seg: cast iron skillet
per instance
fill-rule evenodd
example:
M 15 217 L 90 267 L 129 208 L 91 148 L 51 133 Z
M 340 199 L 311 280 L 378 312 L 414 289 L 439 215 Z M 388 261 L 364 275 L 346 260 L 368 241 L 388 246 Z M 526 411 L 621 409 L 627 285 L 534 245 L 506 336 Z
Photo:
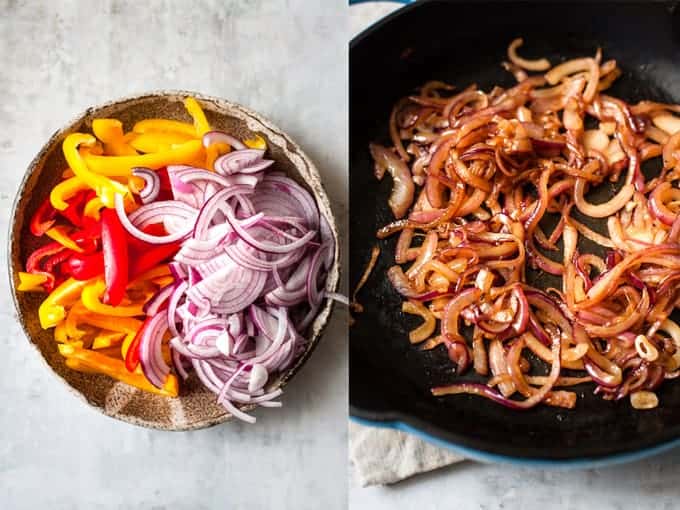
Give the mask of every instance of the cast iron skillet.
M 522 36 L 526 42 L 520 54 L 532 58 L 546 55 L 553 63 L 577 56 L 592 55 L 600 45 L 606 58 L 616 58 L 624 73 L 610 93 L 631 102 L 646 99 L 680 102 L 680 11 L 670 4 L 650 3 L 463 3 L 439 0 L 424 1 L 405 7 L 357 36 L 350 44 L 350 122 L 351 280 L 356 283 L 366 265 L 377 228 L 393 220 L 386 203 L 392 181 L 387 177 L 380 184 L 374 179 L 368 145 L 372 141 L 388 142 L 387 121 L 393 103 L 429 79 L 441 79 L 461 88 L 474 82 L 487 91 L 495 84 L 510 86 L 515 80 L 499 66 L 511 39 Z M 358 300 L 366 307 L 350 330 L 350 403 L 352 416 L 360 421 L 405 429 L 479 459 L 550 464 L 595 465 L 634 458 L 680 444 L 680 381 L 666 381 L 659 392 L 660 407 L 647 411 L 634 411 L 627 400 L 611 404 L 592 394 L 592 385 L 581 385 L 575 410 L 562 410 L 544 406 L 524 412 L 511 411 L 482 398 L 462 395 L 434 399 L 428 391 L 432 386 L 449 383 L 456 378 L 444 349 L 422 352 L 408 344 L 407 332 L 419 322 L 400 313 L 401 300 L 384 275 L 393 260 L 395 237 L 379 243 L 382 249 L 379 262 Z

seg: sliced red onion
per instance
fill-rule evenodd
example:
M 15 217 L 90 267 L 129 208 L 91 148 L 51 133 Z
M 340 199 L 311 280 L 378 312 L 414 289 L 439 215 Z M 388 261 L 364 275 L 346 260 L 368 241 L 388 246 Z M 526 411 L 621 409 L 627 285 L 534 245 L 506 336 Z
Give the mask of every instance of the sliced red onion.
M 154 201 L 157 198 L 160 191 L 160 179 L 157 173 L 149 168 L 141 167 L 136 167 L 131 170 L 132 175 L 142 178 L 146 184 L 140 193 L 140 198 L 143 204 L 147 204 Z
M 149 322 L 143 331 L 139 346 L 140 354 L 140 364 L 147 379 L 156 387 L 162 388 L 170 369 L 164 361 L 161 350 L 161 345 L 164 333 L 168 328 L 167 315 L 162 313 L 157 313 Z
M 155 243 L 182 241 L 180 249 L 170 266 L 175 282 L 161 290 L 147 305 L 147 311 L 157 323 L 151 345 L 160 345 L 164 331 L 169 329 L 173 336 L 170 342 L 174 367 L 182 377 L 188 376 L 184 363 L 191 366 L 200 380 L 234 416 L 250 422 L 255 420 L 238 408 L 249 403 L 275 408 L 281 403 L 273 401 L 282 391 L 266 389 L 272 375 L 286 370 L 304 350 L 306 342 L 301 334 L 315 317 L 324 298 L 342 300 L 342 296 L 324 291 L 326 272 L 333 262 L 335 242 L 328 220 L 320 216 L 315 200 L 304 188 L 284 175 L 266 172 L 272 161 L 265 160 L 263 151 L 249 149 L 226 133 L 212 132 L 204 136 L 204 145 L 227 142 L 235 149 L 215 162 L 216 173 L 186 166 L 169 166 L 168 173 L 174 200 L 144 205 L 127 218 L 123 205 L 123 197 L 116 197 L 116 209 L 126 229 L 138 238 Z M 147 348 L 145 369 L 157 384 L 169 369 L 156 352 Z M 140 231 L 144 226 L 160 222 L 164 224 L 169 235 L 156 238 Z M 295 325 L 288 316 L 290 307 L 297 308 L 291 316 L 302 319 Z
M 224 132 L 220 131 L 211 131 L 204 134 L 202 140 L 204 147 L 208 147 L 214 144 L 221 143 L 228 144 L 233 148 L 237 150 L 242 150 L 248 147 L 236 138 Z

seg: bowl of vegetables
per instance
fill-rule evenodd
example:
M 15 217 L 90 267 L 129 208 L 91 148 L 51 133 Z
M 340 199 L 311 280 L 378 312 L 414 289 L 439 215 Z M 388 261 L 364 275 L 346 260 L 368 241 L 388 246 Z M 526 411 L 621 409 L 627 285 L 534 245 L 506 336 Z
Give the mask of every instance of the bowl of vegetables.
M 37 349 L 54 373 L 85 401 L 107 415 L 133 424 L 167 430 L 190 430 L 213 425 L 234 417 L 253 423 L 254 407 L 279 407 L 282 388 L 309 357 L 328 322 L 339 277 L 336 224 L 318 172 L 313 163 L 287 135 L 258 114 L 226 100 L 193 93 L 171 91 L 135 96 L 91 108 L 51 137 L 30 164 L 15 200 L 8 248 L 10 281 L 20 322 L 31 344 Z

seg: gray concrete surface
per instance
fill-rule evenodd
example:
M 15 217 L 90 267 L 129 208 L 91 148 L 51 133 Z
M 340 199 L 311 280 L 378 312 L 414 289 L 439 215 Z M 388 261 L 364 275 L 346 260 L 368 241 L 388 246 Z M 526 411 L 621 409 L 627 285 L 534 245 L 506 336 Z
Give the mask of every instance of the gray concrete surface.
M 6 237 L 13 196 L 26 166 L 52 132 L 89 106 L 126 95 L 161 88 L 194 90 L 227 98 L 259 111 L 288 132 L 318 164 L 344 233 L 347 209 L 346 146 L 347 35 L 340 24 L 347 5 L 342 0 L 311 2 L 307 0 L 97 1 L 0 1 L 0 247 L 0 267 L 6 272 Z M 347 401 L 346 314 L 337 312 L 323 342 L 285 392 L 283 409 L 257 410 L 258 422 L 254 427 L 233 423 L 190 433 L 168 433 L 142 429 L 107 418 L 84 405 L 53 377 L 22 335 L 9 295 L 7 275 L 0 277 L 0 482 L 0 508 L 4 510 L 86 510 L 320 509 L 334 510 L 346 508 L 347 481 L 346 418 Z

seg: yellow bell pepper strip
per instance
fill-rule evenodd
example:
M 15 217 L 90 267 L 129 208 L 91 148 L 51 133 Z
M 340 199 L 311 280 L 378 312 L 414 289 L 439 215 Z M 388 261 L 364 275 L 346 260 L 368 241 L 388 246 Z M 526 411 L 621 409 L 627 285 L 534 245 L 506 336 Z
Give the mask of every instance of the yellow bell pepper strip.
M 84 159 L 91 171 L 101 176 L 120 177 L 129 177 L 133 167 L 144 167 L 155 169 L 170 165 L 187 164 L 195 159 L 200 155 L 204 154 L 204 149 L 200 140 L 190 140 L 182 144 L 161 152 L 132 156 L 100 156 L 84 151 Z M 108 203 L 103 200 L 107 207 Z
M 88 168 L 88 164 L 84 161 L 78 149 L 82 145 L 86 147 L 91 147 L 95 144 L 96 140 L 93 135 L 78 133 L 74 133 L 67 136 L 63 143 L 63 151 L 68 164 L 74 172 L 82 181 L 93 189 L 101 199 L 105 206 L 112 208 L 116 206 L 114 201 L 116 193 L 125 196 L 128 192 L 127 187 L 106 177 L 93 172 Z M 110 157 L 113 158 L 134 158 L 135 156 Z M 89 156 L 93 157 L 109 159 L 103 156 Z
M 253 138 L 247 139 L 242 142 L 251 149 L 255 149 L 266 150 L 267 146 L 266 142 L 262 136 L 256 134 Z
M 121 356 L 123 360 L 126 360 L 127 353 L 129 350 L 130 346 L 136 337 L 138 332 L 131 332 L 127 333 L 121 345 Z M 140 324 L 144 324 L 141 321 Z M 141 330 L 141 325 L 140 328 Z
M 117 156 L 137 155 L 136 150 L 128 144 L 124 136 L 122 123 L 116 119 L 111 119 L 104 118 L 100 119 L 95 119 L 92 124 L 92 129 L 96 137 L 104 143 L 104 149 L 105 153 Z
M 165 396 L 174 397 L 178 396 L 178 379 L 172 374 L 168 375 L 162 388 L 157 388 L 147 380 L 144 375 L 127 371 L 122 360 L 116 359 L 103 355 L 98 352 L 79 348 L 66 344 L 59 344 L 59 352 L 68 359 L 73 359 L 88 368 L 97 370 L 100 373 L 143 390 L 151 392 Z
M 74 340 L 79 340 L 83 338 L 88 331 L 78 329 L 78 324 L 82 322 L 83 317 L 89 313 L 89 312 L 79 300 L 71 308 L 68 312 L 66 319 L 64 322 L 65 333 L 68 338 Z
M 120 357 L 120 347 L 126 335 L 124 333 L 107 331 L 101 331 L 94 337 L 91 349 L 100 350 L 108 348 L 115 348 L 115 355 L 112 357 Z M 103 353 L 110 356 L 110 353 Z
M 18 275 L 19 279 L 19 283 L 17 286 L 17 291 L 34 292 L 44 292 L 43 284 L 48 281 L 48 276 L 44 274 L 36 274 L 24 272 L 19 272 Z
M 60 211 L 66 210 L 69 206 L 68 200 L 80 191 L 90 189 L 88 185 L 83 182 L 80 178 L 73 176 L 57 184 L 52 190 L 50 194 L 50 202 L 54 208 Z
M 188 137 L 196 137 L 196 130 L 194 125 L 184 122 L 166 119 L 146 119 L 136 123 L 133 128 L 133 132 L 137 134 L 142 134 L 152 132 L 162 132 L 183 134 Z
M 74 251 L 79 253 L 83 253 L 84 251 L 75 241 L 70 238 L 66 227 L 62 226 L 57 226 L 51 228 L 45 232 L 46 235 L 66 248 Z
M 204 112 L 199 103 L 192 97 L 185 98 L 184 104 L 187 111 L 193 119 L 193 123 L 196 131 L 196 135 L 202 139 L 203 135 L 211 131 L 211 129 Z M 207 169 L 212 171 L 214 167 L 214 161 L 217 159 L 218 149 L 213 145 L 206 148 L 206 162 L 205 166 Z
M 53 327 L 66 318 L 66 312 L 65 307 L 71 305 L 81 294 L 88 284 L 88 282 L 69 278 L 51 292 L 47 298 L 41 303 L 38 313 L 41 326 L 45 329 Z
M 152 153 L 159 152 L 170 149 L 176 146 L 196 138 L 195 135 L 191 137 L 180 133 L 172 132 L 151 132 L 149 133 L 139 134 L 129 143 L 138 151 L 144 153 Z
M 184 102 L 185 108 L 192 118 L 196 136 L 202 137 L 203 135 L 211 130 L 210 126 L 203 110 L 197 101 L 191 97 L 187 97 Z
M 85 307 L 89 310 L 96 313 L 104 315 L 109 315 L 115 317 L 131 317 L 144 315 L 143 308 L 143 302 L 139 302 L 128 305 L 113 306 L 105 304 L 101 301 L 101 297 L 106 290 L 106 285 L 103 279 L 99 278 L 88 284 L 82 289 L 81 299 Z
M 101 219 L 100 210 L 105 207 L 103 203 L 99 197 L 95 197 L 90 200 L 86 203 L 84 210 L 84 216 L 98 221 Z

